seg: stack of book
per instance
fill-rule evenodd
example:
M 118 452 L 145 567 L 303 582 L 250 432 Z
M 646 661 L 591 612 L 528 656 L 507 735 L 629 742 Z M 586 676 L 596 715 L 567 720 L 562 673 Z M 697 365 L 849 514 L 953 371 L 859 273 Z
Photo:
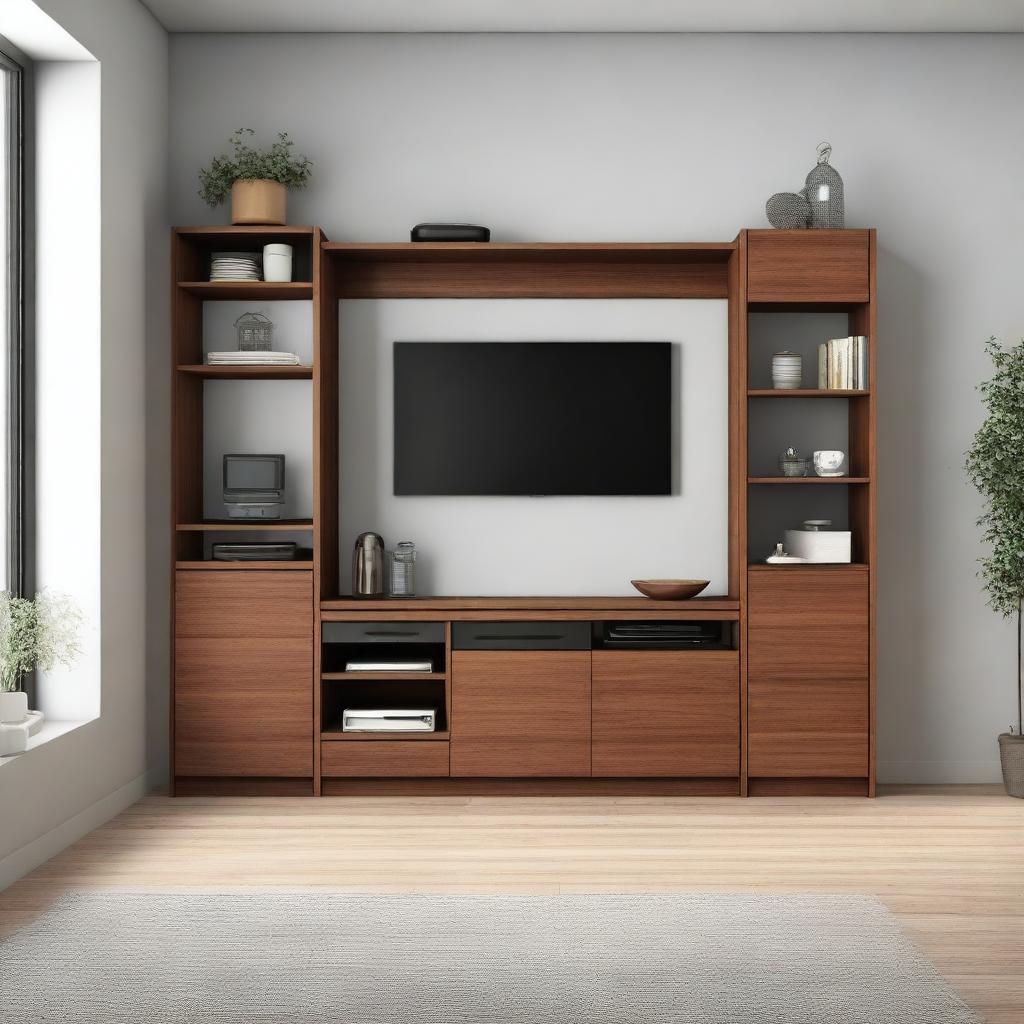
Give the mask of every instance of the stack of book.
M 299 359 L 296 353 L 272 351 L 230 351 L 226 352 L 210 352 L 207 356 L 207 365 L 299 365 Z
M 851 336 L 851 337 L 831 339 L 819 345 L 818 354 L 818 389 L 826 389 L 862 390 L 868 388 L 868 338 L 864 336 Z

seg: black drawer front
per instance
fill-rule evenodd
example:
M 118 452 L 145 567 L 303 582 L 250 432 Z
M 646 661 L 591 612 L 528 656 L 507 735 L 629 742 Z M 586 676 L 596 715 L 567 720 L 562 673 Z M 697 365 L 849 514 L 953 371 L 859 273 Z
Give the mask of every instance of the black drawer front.
M 412 622 L 325 622 L 322 625 L 322 638 L 325 643 L 382 643 L 386 644 L 403 643 L 444 643 L 444 623 L 438 622 L 417 623 Z
M 591 623 L 578 621 L 568 622 L 543 622 L 457 622 L 453 624 L 453 648 L 459 650 L 591 650 Z

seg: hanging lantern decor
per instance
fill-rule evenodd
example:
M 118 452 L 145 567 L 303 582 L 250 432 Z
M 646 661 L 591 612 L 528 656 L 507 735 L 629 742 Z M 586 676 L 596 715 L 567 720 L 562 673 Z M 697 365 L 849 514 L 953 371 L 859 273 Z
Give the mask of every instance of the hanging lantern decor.
M 244 352 L 271 351 L 272 347 L 274 325 L 270 319 L 261 313 L 244 313 L 234 323 L 237 332 L 238 350 Z
M 817 164 L 806 176 L 805 190 L 811 209 L 811 227 L 819 229 L 840 229 L 844 227 L 844 188 L 842 178 L 829 162 L 832 149 L 829 143 L 823 142 L 817 147 L 818 157 Z

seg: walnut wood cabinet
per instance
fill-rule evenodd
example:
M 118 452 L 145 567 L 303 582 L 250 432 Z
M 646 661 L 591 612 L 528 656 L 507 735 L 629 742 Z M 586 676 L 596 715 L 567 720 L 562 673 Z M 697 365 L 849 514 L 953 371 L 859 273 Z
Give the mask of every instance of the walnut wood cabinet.
M 455 651 L 452 655 L 452 706 L 450 766 L 451 776 L 486 777 L 523 777 L 590 776 L 591 770 L 591 651 Z
M 176 776 L 283 777 L 313 777 L 313 617 L 311 572 L 179 570 L 175 590 L 175 648 L 174 751 Z
M 868 778 L 869 758 L 869 577 L 866 568 L 848 567 L 800 568 L 751 571 L 749 585 L 748 669 L 748 756 L 750 777 Z
M 739 713 L 739 657 L 735 651 L 595 651 L 593 655 L 592 693 L 592 775 L 597 776 L 641 776 L 738 777 L 740 732 Z

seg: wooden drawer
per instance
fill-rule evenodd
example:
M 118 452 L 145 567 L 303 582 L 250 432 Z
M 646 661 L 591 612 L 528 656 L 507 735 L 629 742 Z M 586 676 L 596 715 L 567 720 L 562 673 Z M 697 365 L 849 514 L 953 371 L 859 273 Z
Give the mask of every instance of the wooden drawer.
M 456 651 L 452 655 L 451 775 L 469 777 L 519 777 L 590 776 L 590 747 L 591 652 L 558 650 L 530 651 Z
M 869 232 L 865 230 L 822 231 L 799 230 L 750 230 L 748 234 L 748 302 L 836 302 L 857 303 L 869 301 Z
M 313 766 L 312 638 L 180 638 L 175 645 L 175 773 L 180 776 L 230 776 L 311 777 Z
M 321 772 L 323 777 L 426 777 L 449 776 L 449 743 L 445 741 L 370 740 L 323 742 L 321 746 Z
M 748 772 L 751 777 L 866 777 L 868 773 L 869 743 L 869 696 L 867 678 L 782 681 L 750 679 L 748 690 Z
M 832 568 L 814 569 L 801 567 L 792 569 L 760 570 L 748 574 L 748 670 L 750 680 L 774 680 L 867 679 L 869 659 L 869 578 L 867 570 L 856 568 Z
M 729 651 L 594 651 L 592 674 L 592 773 L 596 776 L 692 776 L 733 777 L 739 775 L 739 674 L 738 653 Z
M 176 572 L 175 637 L 299 637 L 312 639 L 313 607 L 312 573 L 307 570 L 283 571 L 228 571 L 183 570 Z

